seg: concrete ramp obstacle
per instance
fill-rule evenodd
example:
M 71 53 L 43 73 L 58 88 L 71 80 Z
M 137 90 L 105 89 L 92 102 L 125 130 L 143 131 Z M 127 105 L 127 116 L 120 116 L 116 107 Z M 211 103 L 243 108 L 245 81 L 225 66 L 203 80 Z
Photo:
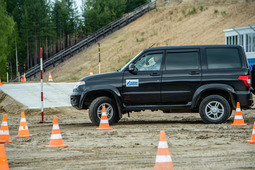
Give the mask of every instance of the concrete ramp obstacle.
M 27 83 L 23 84 L 6 84 L 3 86 L 1 86 L 0 91 L 2 90 L 5 93 L 10 96 L 17 101 L 26 106 L 30 109 L 40 109 L 41 107 L 41 83 Z M 43 83 L 44 99 L 44 108 L 64 107 L 71 106 L 70 101 L 70 95 L 72 92 L 75 83 Z

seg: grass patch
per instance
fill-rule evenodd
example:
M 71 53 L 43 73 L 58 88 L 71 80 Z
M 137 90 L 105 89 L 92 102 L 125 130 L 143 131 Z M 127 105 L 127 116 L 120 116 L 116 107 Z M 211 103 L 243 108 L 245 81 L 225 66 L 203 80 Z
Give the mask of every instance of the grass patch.
M 223 16 L 225 16 L 227 14 L 226 11 L 222 11 L 221 14 Z
M 199 9 L 201 10 L 199 11 L 201 11 L 205 10 L 204 9 L 203 5 L 202 7 L 201 5 Z
M 215 9 L 214 12 L 214 14 L 218 14 L 219 10 L 218 12 L 218 9 Z
M 141 39 L 137 38 L 136 39 L 137 42 L 143 42 L 144 40 L 143 36 Z
M 169 11 L 169 15 L 173 15 L 173 11 L 171 11 L 173 10 Z
M 113 68 L 112 66 L 111 71 L 116 71 L 117 70 L 114 66 Z
M 191 15 L 197 13 L 197 11 L 195 7 L 193 7 L 191 11 L 190 9 L 188 12 L 188 15 Z
M 182 13 L 185 17 L 186 13 L 186 10 L 183 9 L 182 12 Z
M 71 79 L 74 80 L 78 81 L 80 79 L 76 76 L 72 76 Z
M 149 36 L 153 37 L 151 36 L 158 35 L 158 32 L 155 31 Z
M 127 64 L 130 60 L 131 61 L 132 58 L 128 58 L 127 60 L 126 58 L 126 62 Z

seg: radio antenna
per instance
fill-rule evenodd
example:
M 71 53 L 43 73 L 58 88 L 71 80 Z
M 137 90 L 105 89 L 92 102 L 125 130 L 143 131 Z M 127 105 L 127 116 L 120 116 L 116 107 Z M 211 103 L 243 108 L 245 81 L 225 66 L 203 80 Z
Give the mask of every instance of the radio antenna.
M 156 43 L 152 44 L 149 48 L 153 47 L 155 44 Z

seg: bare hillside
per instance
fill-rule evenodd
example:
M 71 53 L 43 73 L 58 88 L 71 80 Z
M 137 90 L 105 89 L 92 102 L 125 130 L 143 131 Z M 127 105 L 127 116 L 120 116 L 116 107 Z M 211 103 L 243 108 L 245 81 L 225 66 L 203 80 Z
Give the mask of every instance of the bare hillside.
M 149 47 L 154 44 L 154 46 L 170 46 L 208 44 L 225 44 L 225 38 L 223 30 L 235 27 L 246 26 L 250 24 L 255 25 L 255 5 L 254 1 L 249 3 L 225 4 L 212 5 L 208 4 L 197 5 L 198 3 L 191 4 L 183 3 L 176 3 L 160 6 L 123 28 L 100 41 L 101 45 L 101 72 L 111 72 L 123 66 L 132 58 L 142 50 Z M 51 70 L 54 81 L 75 81 L 85 76 L 89 75 L 89 70 L 93 69 L 94 74 L 98 74 L 98 49 L 96 44 L 95 44 L 61 64 Z

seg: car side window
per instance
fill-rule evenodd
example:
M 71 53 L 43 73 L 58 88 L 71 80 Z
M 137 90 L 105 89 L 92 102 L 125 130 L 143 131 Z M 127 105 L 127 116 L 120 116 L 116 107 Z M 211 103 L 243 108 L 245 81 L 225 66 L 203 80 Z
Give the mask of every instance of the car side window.
M 198 63 L 198 59 L 199 55 L 198 52 L 167 52 L 166 59 L 166 70 L 176 70 L 193 69 L 197 69 L 199 68 Z
M 140 71 L 145 71 L 160 70 L 162 59 L 163 54 L 161 53 L 154 53 L 152 54 L 147 54 L 143 56 L 137 61 L 134 63 L 135 69 L 135 70 Z
M 239 54 L 238 49 L 234 48 L 209 48 L 207 49 L 206 50 L 206 55 L 207 59 L 208 69 L 229 68 L 241 68 L 241 62 Z

